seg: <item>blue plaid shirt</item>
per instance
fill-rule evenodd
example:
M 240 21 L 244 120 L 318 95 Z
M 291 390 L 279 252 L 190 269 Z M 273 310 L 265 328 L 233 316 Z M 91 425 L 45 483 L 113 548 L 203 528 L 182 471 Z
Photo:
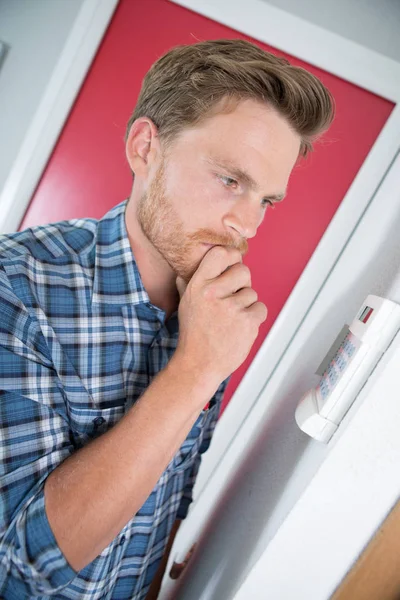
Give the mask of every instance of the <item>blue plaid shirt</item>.
M 58 546 L 47 519 L 44 498 L 44 484 L 49 473 L 74 452 L 115 424 L 144 392 L 154 377 L 169 361 L 176 347 L 178 336 L 177 312 L 165 322 L 165 312 L 150 303 L 133 256 L 126 230 L 124 202 L 111 209 L 102 220 L 84 219 L 59 222 L 0 237 L 0 598 L 7 600 L 33 598 L 133 600 L 145 597 L 163 554 L 174 520 L 185 518 L 192 498 L 192 489 L 200 464 L 200 456 L 209 446 L 227 381 L 222 383 L 206 410 L 202 411 L 186 439 L 142 507 L 98 557 L 78 573 L 71 568 Z

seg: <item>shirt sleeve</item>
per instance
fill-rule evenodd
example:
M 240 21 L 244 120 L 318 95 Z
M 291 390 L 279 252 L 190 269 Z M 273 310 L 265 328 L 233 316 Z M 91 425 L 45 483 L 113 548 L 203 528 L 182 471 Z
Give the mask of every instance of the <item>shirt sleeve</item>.
M 190 505 L 193 500 L 193 489 L 201 464 L 202 456 L 208 449 L 210 445 L 218 419 L 221 405 L 225 390 L 230 378 L 228 378 L 221 384 L 213 398 L 215 400 L 216 408 L 211 419 L 207 422 L 199 452 L 191 469 L 189 477 L 184 489 L 181 501 L 177 513 L 176 518 L 181 520 L 185 519 L 188 513 Z
M 68 563 L 57 544 L 46 515 L 44 496 L 44 486 L 47 476 L 74 451 L 69 435 L 65 399 L 51 361 L 50 354 L 37 321 L 14 293 L 4 273 L 0 267 L 0 597 L 32 597 L 54 595 L 77 575 Z

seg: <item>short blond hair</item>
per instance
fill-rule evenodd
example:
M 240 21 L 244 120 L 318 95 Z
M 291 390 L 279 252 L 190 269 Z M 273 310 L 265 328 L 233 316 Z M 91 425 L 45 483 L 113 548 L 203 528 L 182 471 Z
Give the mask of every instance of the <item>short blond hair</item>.
M 300 155 L 305 157 L 312 148 L 312 142 L 328 128 L 334 118 L 334 103 L 332 95 L 319 79 L 305 69 L 291 65 L 288 60 L 263 50 L 255 44 L 239 39 L 221 39 L 174 47 L 155 62 L 145 76 L 135 109 L 128 123 L 126 137 L 135 119 L 144 116 L 150 118 L 158 128 L 160 139 L 167 145 L 184 129 L 196 124 L 218 112 L 229 112 L 238 101 L 251 99 L 263 102 L 277 110 L 301 138 Z

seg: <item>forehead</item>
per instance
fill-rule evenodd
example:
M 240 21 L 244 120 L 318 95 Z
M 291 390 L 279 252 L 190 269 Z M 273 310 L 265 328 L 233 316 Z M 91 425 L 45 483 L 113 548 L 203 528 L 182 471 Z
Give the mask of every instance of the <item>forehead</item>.
M 231 164 L 247 172 L 262 185 L 268 180 L 270 184 L 285 188 L 291 171 L 299 155 L 300 143 L 300 136 L 292 130 L 287 121 L 272 108 L 252 100 L 246 100 L 238 103 L 234 109 L 226 113 L 218 113 L 207 118 L 195 126 L 183 130 L 176 139 L 173 154 L 178 153 L 183 160 L 195 160 L 204 164 L 210 164 L 210 159 L 215 162 Z

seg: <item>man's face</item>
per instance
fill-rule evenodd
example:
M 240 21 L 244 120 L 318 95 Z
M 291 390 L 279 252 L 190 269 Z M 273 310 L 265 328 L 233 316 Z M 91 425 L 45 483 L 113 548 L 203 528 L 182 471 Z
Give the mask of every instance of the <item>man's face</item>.
M 289 176 L 299 154 L 300 137 L 293 132 L 285 120 L 271 109 L 251 100 L 241 101 L 232 112 L 225 114 L 220 113 L 191 128 L 185 129 L 174 140 L 166 157 L 162 158 L 154 175 L 139 203 L 137 217 L 144 234 L 177 274 L 189 281 L 205 254 L 214 245 L 226 245 L 238 248 L 244 256 L 248 248 L 247 239 L 253 237 L 264 218 L 267 208 L 285 194 Z

